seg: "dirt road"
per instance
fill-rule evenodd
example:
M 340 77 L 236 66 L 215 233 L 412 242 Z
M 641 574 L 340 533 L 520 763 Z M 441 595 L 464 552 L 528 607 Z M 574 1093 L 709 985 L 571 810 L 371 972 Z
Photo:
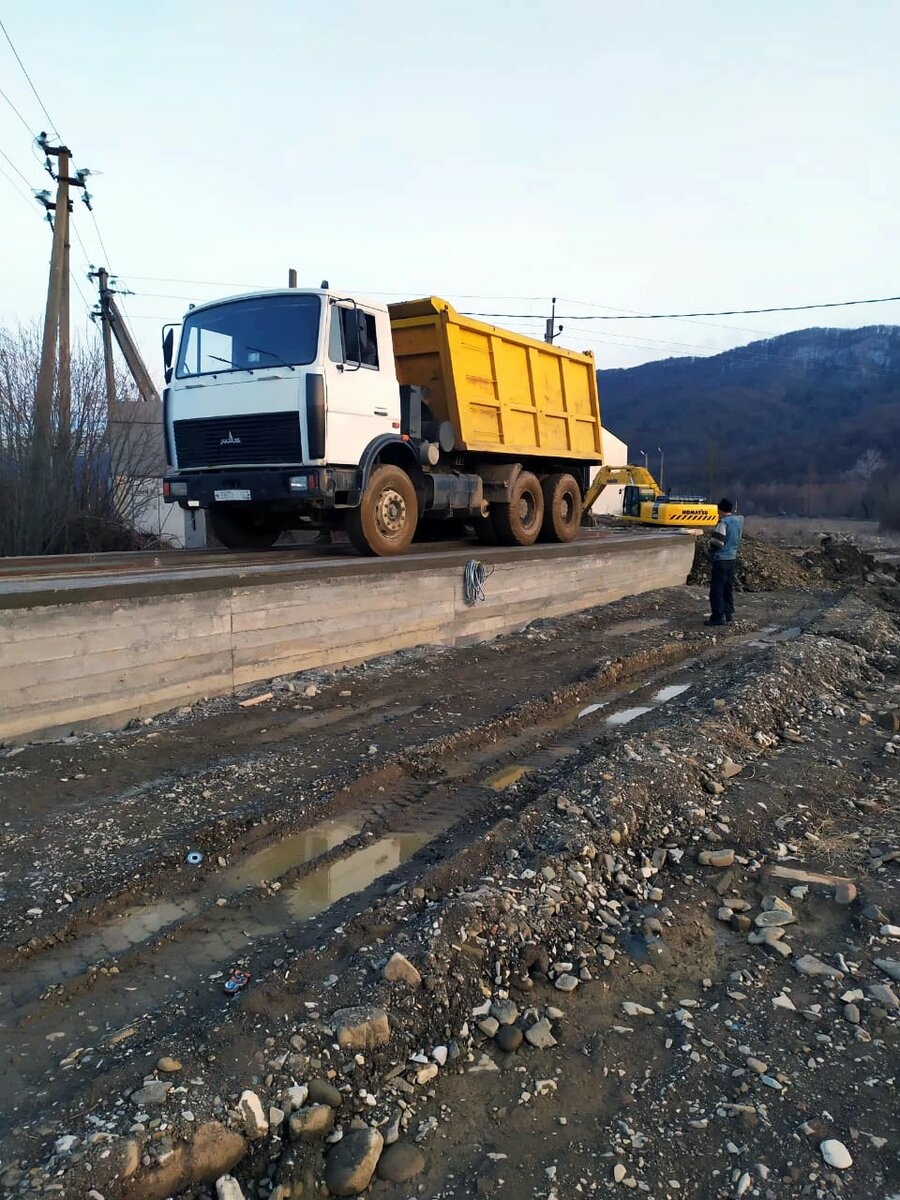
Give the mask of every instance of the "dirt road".
M 897 961 L 897 790 L 900 739 L 890 722 L 900 702 L 898 618 L 883 598 L 811 588 L 744 597 L 739 621 L 724 631 L 703 630 L 704 595 L 690 588 L 632 599 L 472 648 L 404 653 L 365 668 L 278 680 L 239 701 L 209 701 L 122 732 L 9 751 L 0 761 L 0 887 L 3 1185 L 9 1195 L 213 1197 L 215 1179 L 233 1168 L 244 1196 L 292 1198 L 364 1184 L 386 1140 L 372 1196 L 571 1196 L 626 1189 L 657 1198 L 809 1195 L 888 1196 L 898 1189 L 896 995 L 886 963 Z M 385 1012 L 356 1014 L 354 1042 L 333 1013 L 362 1004 Z M 853 1166 L 827 1166 L 819 1143 L 842 1143 Z M 248 985 L 229 997 L 222 986 L 236 967 L 251 973 Z M 845 879 L 859 892 L 848 904 L 833 897 Z

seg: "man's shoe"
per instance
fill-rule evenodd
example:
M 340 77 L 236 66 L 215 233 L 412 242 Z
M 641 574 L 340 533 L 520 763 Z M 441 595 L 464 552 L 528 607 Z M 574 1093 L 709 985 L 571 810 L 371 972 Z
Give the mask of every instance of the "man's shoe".
M 722 619 L 711 618 L 704 621 L 704 626 L 708 627 L 713 626 L 717 627 L 720 626 L 724 626 L 726 622 Z
M 725 614 L 725 623 L 732 623 L 734 619 L 734 614 Z

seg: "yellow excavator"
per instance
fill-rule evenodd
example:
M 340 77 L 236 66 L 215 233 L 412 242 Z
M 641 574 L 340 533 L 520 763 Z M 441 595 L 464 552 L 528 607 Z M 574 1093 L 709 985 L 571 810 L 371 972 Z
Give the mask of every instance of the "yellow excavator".
M 604 489 L 609 485 L 624 485 L 623 510 L 619 515 L 623 521 L 645 525 L 697 529 L 715 526 L 718 520 L 717 506 L 702 498 L 685 496 L 677 497 L 664 493 L 648 469 L 636 464 L 617 467 L 604 466 L 599 469 L 584 498 L 582 512 L 585 517 Z

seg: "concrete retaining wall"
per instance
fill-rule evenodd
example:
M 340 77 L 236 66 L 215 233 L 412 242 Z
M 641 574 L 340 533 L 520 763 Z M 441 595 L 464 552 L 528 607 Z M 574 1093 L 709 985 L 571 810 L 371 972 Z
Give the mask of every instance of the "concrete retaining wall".
M 463 594 L 463 569 L 473 551 L 454 551 L 392 561 L 355 559 L 246 572 L 227 581 L 198 572 L 195 576 L 123 583 L 90 581 L 83 588 L 0 596 L 0 637 L 0 740 L 59 735 L 78 728 L 116 728 L 135 716 L 152 715 L 200 697 L 225 694 L 271 677 L 313 668 L 353 664 L 389 652 L 425 644 L 462 645 L 522 628 L 537 618 L 560 616 L 647 590 L 684 584 L 693 557 L 693 538 L 677 534 L 643 534 L 532 550 L 481 550 L 482 561 L 492 568 L 484 602 L 468 607 Z

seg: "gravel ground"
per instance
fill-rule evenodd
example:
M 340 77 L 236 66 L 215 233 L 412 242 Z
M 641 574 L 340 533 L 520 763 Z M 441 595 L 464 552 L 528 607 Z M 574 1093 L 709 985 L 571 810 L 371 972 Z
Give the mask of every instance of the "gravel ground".
M 900 905 L 897 900 L 900 612 L 887 581 L 828 589 L 819 575 L 799 589 L 749 593 L 725 633 L 702 630 L 703 591 L 690 588 L 636 598 L 466 650 L 406 654 L 354 671 L 275 681 L 259 705 L 212 701 L 123 733 L 22 750 L 1 761 L 4 986 L 0 1000 L 5 1035 L 2 1185 L 8 1196 L 291 1198 L 320 1195 L 553 1198 L 632 1192 L 651 1197 L 890 1197 L 900 1193 L 900 1120 L 896 1103 Z M 234 966 L 250 971 L 250 984 L 228 999 L 221 986 Z

